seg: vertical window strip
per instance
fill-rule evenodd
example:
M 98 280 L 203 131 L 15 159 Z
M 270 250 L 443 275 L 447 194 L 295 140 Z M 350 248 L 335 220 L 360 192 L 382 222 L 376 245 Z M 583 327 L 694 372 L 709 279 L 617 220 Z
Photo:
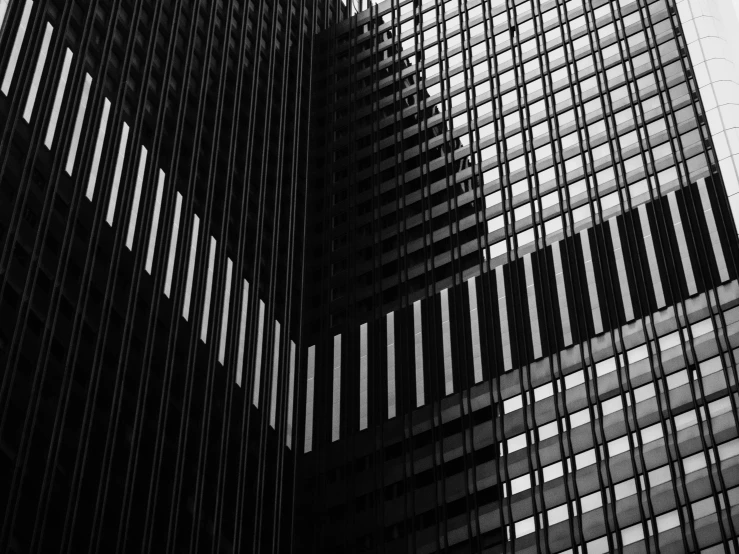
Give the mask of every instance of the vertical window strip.
M 448 295 L 448 289 L 443 289 L 440 294 L 441 305 L 442 333 L 443 361 L 444 365 L 445 395 L 449 395 L 454 392 L 453 373 L 453 365 L 451 345 L 451 338 L 450 319 Z
M 27 122 L 30 123 L 41 79 L 45 65 L 50 43 L 54 29 L 51 23 L 47 22 L 46 25 L 39 55 L 32 79 L 30 88 L 23 115 L 23 119 Z
M 290 340 L 290 347 L 288 387 L 287 421 L 286 430 L 286 444 L 287 448 L 292 449 L 293 417 L 295 367 L 296 344 Z
M 564 346 L 566 347 L 572 344 L 573 340 L 572 335 L 567 296 L 560 247 L 560 243 L 556 242 L 552 244 L 553 261 L 555 274 L 555 280 L 558 300 L 559 312 L 559 319 L 561 323 L 563 336 Z
M 91 202 L 94 194 L 99 166 L 105 139 L 110 108 L 110 102 L 106 97 L 104 100 L 103 112 L 101 118 L 91 167 L 86 196 Z M 76 136 L 73 140 L 74 152 L 76 155 L 77 144 L 79 140 L 79 131 L 76 126 Z M 89 87 L 86 81 L 86 88 L 83 97 L 86 104 Z M 71 177 L 72 166 L 68 160 L 68 172 Z M 80 113 L 79 118 L 76 125 L 82 124 L 82 113 Z M 72 151 L 70 151 L 70 156 L 72 155 Z M 70 162 L 73 163 L 73 157 Z
M 481 343 L 479 324 L 479 317 L 476 287 L 477 278 L 472 278 L 466 282 L 468 288 L 470 308 L 471 331 L 472 335 L 471 339 L 472 343 L 473 359 L 473 372 L 475 385 L 483 380 L 482 366 Z
M 617 274 L 617 278 L 623 302 L 624 310 L 626 321 L 631 321 L 634 317 L 633 305 L 631 299 L 627 276 L 625 263 L 620 235 L 616 218 L 610 218 L 609 224 L 616 262 Z
M 368 426 L 368 349 L 367 344 L 368 336 L 368 323 L 363 323 L 360 327 L 360 362 L 359 381 L 360 385 L 359 396 L 359 429 L 364 431 Z
M 0 0 L 0 37 L 2 36 L 2 32 L 8 5 L 8 0 Z
M 413 305 L 414 321 L 414 338 L 415 360 L 416 403 L 416 407 L 424 406 L 425 402 L 424 380 L 423 367 L 423 345 L 422 318 L 421 301 L 417 300 Z
M 264 318 L 265 306 L 264 302 L 260 300 L 259 304 L 257 337 L 254 375 L 253 406 L 259 407 L 260 396 L 261 376 L 263 337 Z
M 16 33 L 8 64 L 3 80 L 1 89 L 3 94 L 7 96 L 13 79 L 23 41 L 25 36 L 28 22 L 33 4 L 33 0 L 26 0 L 19 27 Z
M 195 266 L 198 245 L 199 227 L 200 221 L 198 216 L 194 213 L 193 218 L 193 225 L 191 237 L 190 249 L 186 279 L 186 284 L 182 315 L 185 320 L 189 320 L 190 309 Z
M 647 257 L 647 260 L 654 291 L 656 301 L 658 310 L 666 305 L 665 299 L 658 266 L 656 260 L 656 253 L 652 238 L 650 225 L 647 213 L 646 206 L 643 204 L 637 208 L 641 225 Z
M 126 247 L 130 250 L 132 250 L 140 204 L 141 191 L 145 174 L 146 163 L 148 155 L 147 149 L 142 144 L 140 155 L 139 165 L 136 179 L 130 219 L 129 224 L 126 243 Z
M 226 272 L 226 279 L 223 304 L 222 317 L 220 335 L 219 354 L 218 359 L 221 364 L 225 364 L 225 356 L 226 344 L 228 333 L 229 314 L 231 291 L 231 287 L 233 267 L 233 263 L 231 259 L 227 257 Z
M 530 253 L 524 257 L 524 269 L 527 294 L 529 315 L 531 330 L 533 353 L 534 359 L 539 359 L 542 355 L 542 349 L 536 295 L 532 262 Z
M 245 350 L 247 309 L 249 290 L 249 283 L 245 278 L 243 281 L 242 303 L 240 317 L 240 325 L 238 341 L 237 361 L 236 380 L 237 386 L 241 387 L 242 382 L 243 366 L 244 354 Z
M 497 266 L 495 270 L 498 304 L 499 319 L 501 328 L 501 341 L 503 353 L 503 363 L 504 371 L 510 371 L 512 368 L 512 359 L 507 310 L 505 286 L 504 279 L 503 266 Z
M 729 279 L 729 275 L 720 240 L 719 239 L 719 233 L 711 205 L 706 186 L 705 179 L 698 179 L 698 187 L 705 218 L 709 232 L 716 263 L 718 268 L 720 281 L 723 283 Z
M 684 229 L 675 193 L 675 191 L 667 195 L 670 211 L 674 225 L 675 234 L 681 259 L 689 295 L 693 295 L 697 293 L 697 287 L 691 261 Z
M 173 222 L 173 226 L 168 257 L 167 269 L 165 276 L 164 295 L 170 298 L 172 280 L 177 244 L 179 230 L 182 198 L 181 194 L 177 191 L 176 196 L 175 212 Z
M 389 312 L 386 316 L 387 334 L 386 333 L 387 342 L 387 359 L 388 411 L 388 419 L 396 417 L 396 386 L 395 363 L 394 324 L 394 314 Z
M 332 442 L 339 440 L 340 434 L 341 382 L 341 334 L 334 336 L 333 347 L 333 383 L 332 406 Z
M 77 116 L 73 130 L 72 137 L 68 154 L 65 170 L 70 177 L 72 175 L 81 133 L 81 130 L 84 119 L 92 81 L 92 77 L 88 74 L 85 74 L 82 93 L 78 110 Z M 109 108 L 109 103 L 106 98 L 106 106 L 103 112 L 107 122 L 107 113 L 106 109 Z M 88 189 L 86 195 L 88 199 L 92 199 L 88 184 Z M 100 136 L 97 141 L 100 142 Z M 104 137 L 104 130 L 102 136 Z
M 154 211 L 153 212 L 151 234 L 150 234 L 146 261 L 145 265 L 145 269 L 147 273 L 151 274 L 153 263 L 153 258 L 156 244 L 163 191 L 165 176 L 164 171 L 160 169 L 155 199 Z
M 44 143 L 47 148 L 51 149 L 53 142 L 56 127 L 68 79 L 69 72 L 73 57 L 72 51 L 68 48 L 66 48 L 62 69 L 55 97 Z M 2 24 L 0 17 L 0 28 Z
M 587 230 L 580 232 L 587 283 L 586 282 L 591 306 L 594 329 L 595 333 L 599 334 L 603 332 L 603 328 L 601 312 L 597 290 L 591 249 L 589 239 L 589 235 Z
M 307 363 L 306 400 L 305 422 L 304 431 L 304 453 L 312 452 L 313 426 L 314 388 L 315 356 L 315 345 L 308 348 Z
M 106 222 L 111 226 L 112 226 L 114 219 L 119 187 L 124 163 L 129 133 L 129 127 L 124 121 L 123 127 L 114 174 L 110 199 L 106 218 Z
M 206 277 L 206 286 L 203 310 L 203 317 L 201 323 L 201 329 L 200 340 L 207 344 L 209 316 L 211 301 L 212 290 L 217 242 L 215 238 L 211 236 L 210 238 L 209 255 L 208 267 Z
M 274 429 L 276 426 L 277 393 L 279 381 L 278 379 L 279 371 L 279 361 L 280 333 L 281 327 L 279 321 L 275 321 L 275 332 L 273 356 L 271 389 L 270 398 L 270 414 L 269 425 Z

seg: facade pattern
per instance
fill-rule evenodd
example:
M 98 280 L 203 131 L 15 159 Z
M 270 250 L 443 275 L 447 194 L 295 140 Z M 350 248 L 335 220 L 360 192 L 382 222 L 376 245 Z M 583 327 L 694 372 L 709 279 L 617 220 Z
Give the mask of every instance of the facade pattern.
M 281 551 L 291 548 L 294 418 L 299 333 L 301 265 L 307 117 L 311 38 L 317 15 L 312 5 L 299 2 L 119 2 L 3 1 L 0 5 L 0 174 L 2 181 L 0 288 L 3 316 L 0 328 L 2 472 L 0 551 L 47 551 Z
M 444 2 L 383 2 L 324 32 L 316 39 L 334 62 L 317 68 L 316 84 L 331 101 L 315 113 L 335 140 L 322 142 L 314 168 L 323 198 L 323 248 L 313 264 L 321 268 L 320 316 L 305 339 L 310 346 L 311 382 L 301 403 L 306 413 L 299 471 L 306 485 L 302 506 L 321 510 L 322 525 L 305 526 L 301 541 L 314 551 L 520 552 L 721 551 L 737 547 L 736 421 L 738 248 L 732 189 L 735 172 L 720 140 L 731 141 L 732 126 L 706 97 L 704 74 L 690 44 L 706 30 L 696 21 L 697 35 L 685 30 L 686 14 L 706 14 L 708 2 L 641 1 L 450 1 Z
M 718 0 L 497 0 L 275 1 L 0 0 L 0 417 L 0 550 L 9 552 L 76 551 L 433 552 L 736 552 L 739 547 L 739 239 L 739 157 L 735 10 Z

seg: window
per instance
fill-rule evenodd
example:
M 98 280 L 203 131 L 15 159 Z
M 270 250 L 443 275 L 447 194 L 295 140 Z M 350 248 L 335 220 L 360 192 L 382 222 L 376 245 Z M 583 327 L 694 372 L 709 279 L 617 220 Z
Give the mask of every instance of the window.
M 562 462 L 557 462 L 543 468 L 543 481 L 548 482 L 563 476 L 564 472 Z
M 551 509 L 547 513 L 548 524 L 551 526 L 561 522 L 567 520 L 569 516 L 567 503 Z
M 554 421 L 547 424 L 538 427 L 539 441 L 543 441 L 552 437 L 558 434 L 557 421 Z
M 312 446 L 313 411 L 314 395 L 315 360 L 315 345 L 308 347 L 307 381 L 306 390 L 306 411 L 304 437 L 305 436 L 304 452 L 312 452 Z M 240 373 L 237 373 L 237 380 L 240 377 Z M 245 320 L 242 316 L 242 322 Z
M 656 518 L 657 530 L 660 533 L 676 527 L 680 525 L 679 516 L 677 510 L 673 510 Z
M 554 392 L 553 386 L 551 382 L 534 389 L 534 396 L 535 402 L 537 402 L 553 396 Z
M 637 492 L 635 479 L 630 479 L 615 485 L 614 490 L 616 500 L 618 500 L 631 496 L 635 495 Z
M 142 144 L 140 152 L 139 164 L 138 171 L 135 183 L 134 196 L 131 208 L 131 215 L 129 223 L 126 241 L 126 247 L 132 251 L 140 202 L 141 193 L 145 170 L 148 151 Z
M 617 366 L 615 357 L 612 357 L 605 360 L 599 362 L 595 364 L 596 376 L 600 377 L 616 370 Z
M 629 446 L 628 437 L 625 436 L 611 441 L 607 442 L 609 455 L 612 457 L 628 451 L 630 447 Z
M 86 110 L 92 79 L 89 74 L 85 74 L 84 84 L 73 132 L 65 170 L 68 175 L 72 175 L 75 160 L 83 122 Z M 110 103 L 106 98 L 103 112 L 105 119 L 105 125 L 101 124 L 102 133 L 98 133 L 96 150 L 97 158 L 97 162 L 99 165 L 99 154 L 97 150 L 102 147 L 102 142 L 104 139 L 104 129 L 107 124 L 107 113 Z M 93 167 L 96 175 L 97 171 L 96 158 L 93 155 Z M 89 193 L 86 197 L 90 198 Z
M 129 134 L 129 127 L 124 121 L 122 130 L 117 159 L 116 161 L 107 213 L 106 218 L 106 222 L 112 226 L 114 220 L 118 194 L 128 140 Z
M 170 245 L 168 256 L 167 271 L 166 269 L 164 292 L 165 296 L 170 297 L 173 270 L 176 253 L 177 241 L 179 230 L 180 219 L 182 200 L 182 195 L 178 191 L 176 194 L 176 201 Z
M 147 273 L 151 274 L 153 264 L 153 260 L 157 237 L 160 215 L 163 189 L 165 178 L 165 174 L 160 168 L 155 200 L 154 210 L 152 216 L 152 224 L 151 233 L 149 239 L 145 269 Z
M 281 327 L 279 322 L 275 321 L 274 343 L 273 347 L 272 380 L 270 390 L 270 401 L 269 424 L 274 430 L 276 423 L 277 393 L 278 385 L 280 349 L 280 339 Z M 227 310 L 225 312 L 227 315 Z
M 590 422 L 590 416 L 589 412 L 587 408 L 584 409 L 569 415 L 570 423 L 570 428 L 573 429 Z
M 602 505 L 602 499 L 601 492 L 600 490 L 585 496 L 580 499 L 582 512 L 583 514 L 585 513 L 601 507 Z
M 514 527 L 516 536 L 521 537 L 530 534 L 534 532 L 536 527 L 535 524 L 535 517 L 533 516 L 524 520 L 516 522 Z
M 189 320 L 190 305 L 191 303 L 192 288 L 197 251 L 198 243 L 199 225 L 200 221 L 198 216 L 194 213 L 190 246 L 190 250 L 186 277 L 185 294 L 182 315 L 185 320 Z
M 256 342 L 255 371 L 254 375 L 253 396 L 253 404 L 259 408 L 262 362 L 262 355 L 264 336 L 264 318 L 265 306 L 264 302 L 260 300 L 259 304 L 258 327 Z
M 650 487 L 651 488 L 657 487 L 659 485 L 671 481 L 672 479 L 669 468 L 670 467 L 666 465 L 648 472 L 648 476 Z
M 512 453 L 522 449 L 526 447 L 526 435 L 527 434 L 523 433 L 507 440 L 507 445 L 508 453 Z
M 661 439 L 663 435 L 661 424 L 658 423 L 651 426 L 642 429 L 640 433 L 641 435 L 640 439 L 642 444 L 646 444 L 655 440 Z
M 584 370 L 578 370 L 564 377 L 565 389 L 570 389 L 584 383 Z
M 0 88 L 3 94 L 8 95 L 14 74 L 20 52 L 25 35 L 29 18 L 33 5 L 33 0 L 26 0 L 23 11 L 20 24 L 16 35 L 8 64 L 6 68 L 2 84 Z
M 623 406 L 622 399 L 620 395 L 615 397 L 601 403 L 601 410 L 604 417 L 612 413 L 622 410 Z
M 531 479 L 529 474 L 527 474 L 510 481 L 510 488 L 511 496 L 523 491 L 527 490 L 531 488 Z
M 66 50 L 61 73 L 53 105 L 52 112 L 48 126 L 44 144 L 49 149 L 51 149 L 55 131 L 68 78 L 70 68 L 73 57 L 72 51 L 68 48 Z M 2 17 L 0 17 L 0 29 L 2 26 Z
M 98 170 L 107 129 L 107 125 L 111 102 L 105 97 L 100 124 L 98 131 L 97 138 L 86 192 L 86 196 L 90 201 L 93 198 L 95 189 Z M 82 123 L 89 93 L 90 85 L 92 81 L 88 74 L 86 76 L 82 98 L 74 131 L 67 164 L 67 173 L 71 176 L 75 157 L 79 141 Z
M 334 442 L 340 439 L 340 425 L 341 391 L 341 352 L 342 336 L 339 334 L 334 336 L 333 345 L 333 380 L 332 403 L 332 428 L 331 441 Z
M 504 401 L 503 403 L 504 415 L 522 408 L 523 407 L 522 396 L 521 394 L 515 396 Z
M 641 523 L 636 524 L 621 530 L 621 538 L 624 546 L 626 546 L 644 539 L 643 527 Z
M 697 415 L 695 410 L 691 409 L 684 413 L 674 417 L 674 420 L 677 431 L 682 430 L 697 424 Z
M 207 341 L 208 327 L 212 290 L 216 250 L 217 246 L 216 238 L 210 237 L 209 255 L 208 267 L 206 277 L 206 285 L 203 309 L 203 316 L 201 324 L 201 329 L 200 338 L 205 344 Z
M 587 467 L 596 463 L 596 458 L 595 449 L 590 449 L 575 456 L 575 464 L 577 469 L 583 469 Z

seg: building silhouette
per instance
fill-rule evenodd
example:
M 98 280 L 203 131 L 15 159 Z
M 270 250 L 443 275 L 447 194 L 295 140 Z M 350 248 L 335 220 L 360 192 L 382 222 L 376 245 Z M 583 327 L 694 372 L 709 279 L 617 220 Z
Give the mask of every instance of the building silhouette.
M 739 418 L 737 388 L 739 345 L 739 63 L 733 6 L 719 0 L 474 0 L 365 2 L 251 1 L 0 0 L 0 311 L 1 551 L 328 552 L 735 552 L 739 546 Z

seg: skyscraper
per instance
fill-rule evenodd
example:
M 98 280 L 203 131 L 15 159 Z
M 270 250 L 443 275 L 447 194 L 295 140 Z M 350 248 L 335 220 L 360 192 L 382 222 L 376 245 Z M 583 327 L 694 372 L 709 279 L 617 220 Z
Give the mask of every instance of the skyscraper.
M 735 552 L 739 545 L 739 421 L 738 416 L 739 278 L 739 74 L 732 5 L 720 0 L 478 0 L 354 2 L 257 1 L 0 0 L 0 314 L 0 490 L 2 551 L 507 552 Z
M 0 171 L 2 193 L 0 227 L 0 363 L 1 509 L 0 552 L 131 552 L 282 551 L 290 548 L 294 457 L 293 404 L 300 312 L 311 48 L 317 18 L 329 16 L 311 2 L 101 0 L 92 2 L 45 0 L 1 1 L 0 6 Z
M 307 375 L 304 455 L 298 457 L 298 513 L 312 512 L 297 529 L 303 549 L 318 552 L 506 552 L 721 551 L 737 547 L 737 328 L 739 288 L 737 281 L 737 90 L 728 3 L 660 0 L 566 1 L 451 0 L 444 2 L 382 2 L 318 34 L 316 51 L 326 60 L 314 66 L 312 212 L 308 217 L 323 240 L 306 259 L 307 275 L 304 342 Z

